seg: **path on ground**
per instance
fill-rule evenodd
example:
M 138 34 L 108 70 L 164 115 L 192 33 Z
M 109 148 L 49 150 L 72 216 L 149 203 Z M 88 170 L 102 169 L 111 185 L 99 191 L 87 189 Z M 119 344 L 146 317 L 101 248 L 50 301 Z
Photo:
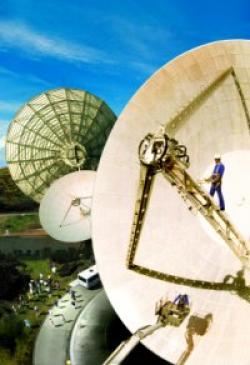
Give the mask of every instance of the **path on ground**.
M 65 294 L 50 311 L 41 327 L 36 340 L 33 357 L 33 365 L 65 365 L 66 361 L 69 357 L 69 346 L 71 334 L 76 320 L 79 314 L 92 299 L 96 296 L 100 289 L 88 290 L 80 285 L 70 287 L 76 292 L 76 298 L 75 307 L 71 302 L 71 298 L 69 293 Z

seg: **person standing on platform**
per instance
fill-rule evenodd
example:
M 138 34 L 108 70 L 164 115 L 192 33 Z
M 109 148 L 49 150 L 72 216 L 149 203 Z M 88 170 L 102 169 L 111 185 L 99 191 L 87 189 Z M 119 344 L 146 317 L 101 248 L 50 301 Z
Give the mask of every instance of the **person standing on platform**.
M 221 188 L 223 175 L 224 175 L 225 167 L 221 162 L 221 156 L 217 154 L 214 158 L 215 160 L 215 164 L 212 175 L 207 179 L 204 180 L 207 182 L 211 182 L 210 192 L 210 196 L 214 197 L 215 192 L 218 194 L 220 210 L 223 211 L 225 210 L 225 203 Z

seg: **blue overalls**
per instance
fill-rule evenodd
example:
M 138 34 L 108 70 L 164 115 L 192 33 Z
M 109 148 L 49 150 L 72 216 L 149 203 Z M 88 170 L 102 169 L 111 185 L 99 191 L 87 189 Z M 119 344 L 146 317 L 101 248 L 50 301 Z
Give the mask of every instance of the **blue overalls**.
M 216 164 L 213 171 L 213 175 L 218 174 L 220 175 L 220 179 L 218 182 L 212 183 L 210 190 L 210 195 L 213 197 L 215 193 L 215 191 L 218 195 L 219 200 L 220 210 L 225 210 L 225 204 L 223 195 L 221 189 L 221 180 L 223 176 L 225 168 L 223 164 L 221 163 L 217 163 L 219 164 Z
M 180 300 L 183 300 L 184 304 L 188 306 L 189 306 L 189 301 L 188 296 L 187 294 L 181 295 L 183 294 L 178 294 L 180 295 L 177 295 L 173 302 L 174 304 L 178 304 Z

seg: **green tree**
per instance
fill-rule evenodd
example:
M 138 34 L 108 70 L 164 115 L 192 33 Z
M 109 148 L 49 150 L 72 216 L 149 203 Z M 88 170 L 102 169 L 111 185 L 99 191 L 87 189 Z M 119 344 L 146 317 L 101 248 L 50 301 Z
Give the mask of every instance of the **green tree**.
M 10 350 L 0 347 L 0 360 L 2 365 L 17 365 L 17 364 L 14 358 L 11 354 Z
M 12 314 L 7 316 L 3 316 L 0 320 L 0 342 L 1 346 L 12 351 L 14 351 L 16 343 L 16 341 L 20 335 L 21 336 L 24 332 L 24 324 L 22 320 L 15 315 L 13 314 Z
M 14 257 L 8 255 L 0 254 L 0 300 L 11 300 L 15 298 L 27 288 L 30 277 L 25 270 L 25 265 L 21 263 Z
M 16 346 L 15 357 L 17 365 L 31 365 L 32 363 L 33 343 L 33 337 L 31 336 L 25 335 L 21 338 L 18 338 L 16 341 Z

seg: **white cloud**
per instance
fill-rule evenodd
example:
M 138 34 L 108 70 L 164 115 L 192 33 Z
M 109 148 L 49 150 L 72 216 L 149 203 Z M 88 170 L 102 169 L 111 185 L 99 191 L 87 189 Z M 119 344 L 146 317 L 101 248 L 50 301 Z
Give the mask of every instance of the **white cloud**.
M 4 149 L 5 148 L 6 140 L 6 136 L 1 136 L 0 139 L 0 149 Z
M 134 61 L 130 63 L 131 66 L 137 70 L 142 72 L 142 73 L 150 75 L 154 73 L 158 68 L 160 66 L 158 66 L 148 63 L 138 61 Z
M 94 63 L 109 62 L 104 53 L 98 49 L 80 44 L 69 42 L 57 37 L 50 37 L 35 31 L 26 25 L 19 22 L 9 21 L 0 21 L 0 41 L 2 50 L 6 50 L 8 48 L 12 48 L 19 49 L 25 52 L 26 55 L 38 57 L 38 58 L 48 56 L 70 62 Z
M 0 75 L 6 76 L 9 77 L 16 79 L 25 80 L 25 83 L 29 82 L 33 84 L 38 84 L 43 85 L 48 87 L 52 85 L 47 81 L 40 78 L 35 75 L 30 74 L 18 73 L 8 69 L 8 68 L 0 66 Z
M 0 74 L 13 77 L 16 77 L 17 75 L 16 73 L 4 67 L 0 66 Z
M 29 81 L 30 83 L 42 85 L 47 87 L 51 87 L 51 83 L 45 80 L 41 79 L 41 78 L 34 75 L 27 74 L 26 76 L 25 74 L 23 78 L 27 81 L 25 82 Z
M 133 23 L 124 19 L 118 18 L 113 18 L 109 20 L 112 22 L 115 31 L 123 42 L 127 44 L 131 49 L 138 53 L 142 57 L 146 57 L 150 59 L 155 58 L 155 52 L 158 53 L 159 49 L 157 48 L 161 47 L 167 43 L 172 39 L 172 33 L 166 29 L 162 28 L 155 22 L 151 21 L 146 24 L 144 23 Z
M 117 17 L 107 16 L 104 21 L 111 24 L 113 32 L 118 38 L 121 44 L 126 48 L 126 52 L 121 55 L 118 55 L 119 62 L 133 70 L 139 71 L 140 75 L 135 76 L 138 80 L 143 73 L 145 76 L 149 76 L 157 70 L 161 64 L 159 55 L 169 47 L 173 45 L 174 33 L 161 25 L 154 19 L 150 17 L 146 19 L 138 21 L 133 21 Z
M 6 126 L 9 122 L 9 120 L 5 119 L 0 119 L 0 131 L 1 133 L 1 128 L 2 126 Z
M 16 102 L 10 102 L 2 100 L 0 100 L 0 113 L 2 112 L 11 113 L 16 112 L 19 107 L 20 107 L 22 103 Z
M 0 136 L 3 135 L 7 134 L 7 131 L 11 120 L 4 119 L 0 119 Z

